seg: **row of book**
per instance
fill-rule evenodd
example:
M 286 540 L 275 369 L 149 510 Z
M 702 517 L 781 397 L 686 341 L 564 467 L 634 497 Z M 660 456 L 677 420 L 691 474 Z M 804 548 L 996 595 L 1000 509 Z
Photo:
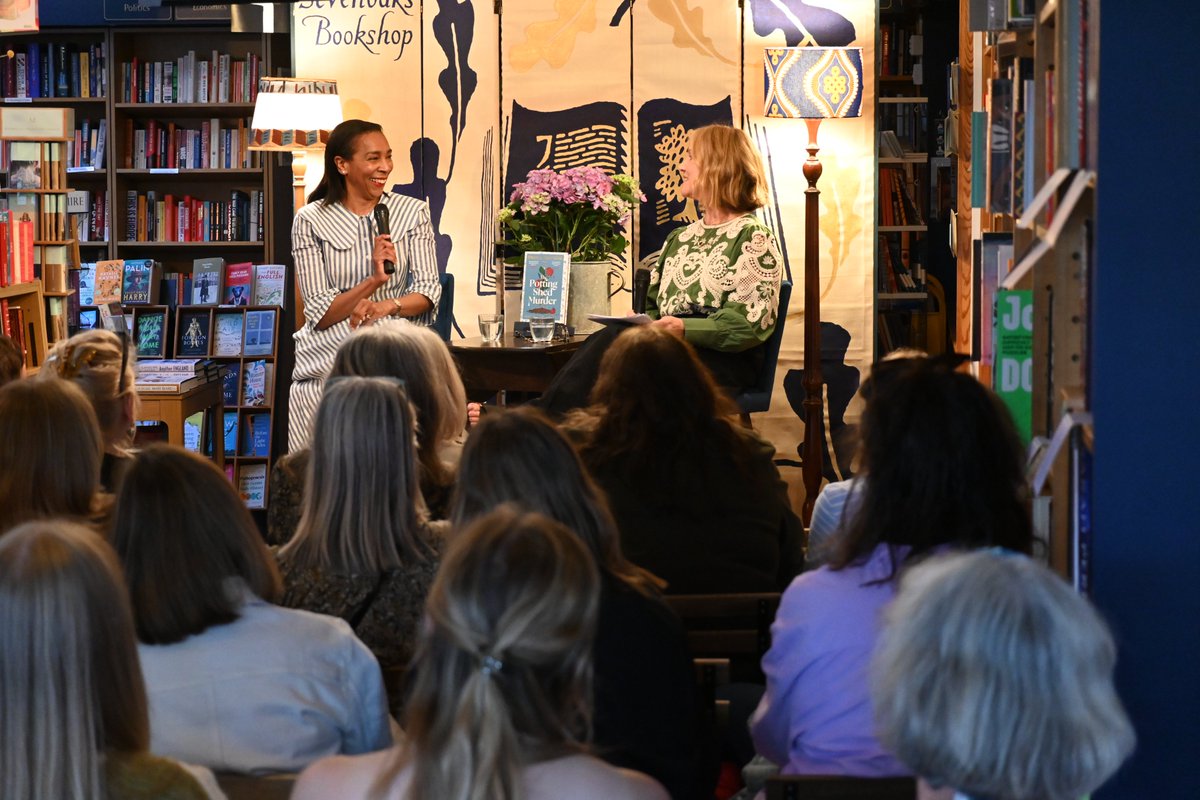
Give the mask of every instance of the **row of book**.
M 104 96 L 107 82 L 107 61 L 106 44 L 101 41 L 86 46 L 71 42 L 8 41 L 3 47 L 3 51 L 13 51 L 13 57 L 0 60 L 0 86 L 4 98 L 98 98 Z
M 10 304 L 8 298 L 0 298 L 0 332 L 11 338 L 27 364 L 28 344 L 33 338 L 33 334 L 27 325 L 23 309 L 20 305 Z
M 905 169 L 898 166 L 879 166 L 879 186 L 880 224 L 886 226 L 913 225 L 925 225 L 925 218 L 917 199 L 925 196 L 918 183 L 918 175 L 909 164 Z
M 920 17 L 913 20 L 900 20 L 880 21 L 880 74 L 884 76 L 914 76 L 914 68 L 923 52 L 922 21 Z
M 905 152 L 927 152 L 928 120 L 927 103 L 906 102 L 904 103 L 880 103 L 878 107 L 877 126 L 879 130 L 893 132 Z
M 156 191 L 141 192 L 129 189 L 126 196 L 126 237 L 128 241 L 151 242 L 158 241 L 191 242 L 226 241 L 261 242 L 264 236 L 264 193 L 260 190 L 245 191 L 233 190 L 229 201 L 220 201 L 168 194 L 160 196 Z
M 198 123 L 198 127 L 190 128 L 171 122 L 151 120 L 135 125 L 134 120 L 125 120 L 125 134 L 124 166 L 128 169 L 244 169 L 257 167 L 260 163 L 258 153 L 249 149 L 250 138 L 250 120 L 239 118 L 235 124 L 223 124 L 219 118 L 212 118 Z
M 258 54 L 247 53 L 244 60 L 234 60 L 230 54 L 212 50 L 210 57 L 197 59 L 197 51 L 191 50 L 185 55 L 170 61 L 146 61 L 135 58 L 120 64 L 121 85 L 119 91 L 119 102 L 157 104 L 192 103 L 229 103 L 252 104 L 256 99 L 261 66 Z
M 239 423 L 238 412 L 227 412 L 222 422 L 222 441 L 223 451 L 227 457 L 264 458 L 269 454 L 270 414 L 252 414 L 245 417 L 255 417 L 253 422 Z M 263 509 L 266 503 L 268 464 L 262 461 L 241 462 L 227 461 L 225 465 L 226 476 L 237 489 L 248 508 Z M 207 423 L 206 412 L 197 412 L 184 420 L 184 447 L 202 455 L 211 456 L 213 451 L 213 435 Z M 139 445 L 150 439 L 139 436 Z M 244 445 L 238 449 L 239 432 Z M 165 442 L 165 431 L 157 436 Z
M 124 305 L 154 305 L 162 301 L 168 306 L 186 305 L 275 306 L 282 305 L 286 278 L 286 266 L 243 262 L 226 264 L 222 257 L 194 259 L 192 272 L 163 275 L 161 263 L 148 259 L 117 259 L 83 263 L 78 270 L 77 296 L 80 306 L 97 306 L 115 302 Z
M 880 310 L 876 316 L 876 328 L 881 354 L 885 354 L 899 348 L 916 347 L 922 349 L 926 349 L 928 320 L 926 313 L 920 309 L 889 308 Z
M 107 130 L 108 126 L 107 118 L 102 118 L 97 121 L 84 119 L 74 128 L 73 139 L 67 150 L 67 170 L 103 170 L 106 163 Z
M 1009 68 L 1006 75 L 988 80 L 988 162 L 987 209 L 992 212 L 1019 216 L 1024 212 L 1026 202 L 1033 199 L 1035 191 L 1036 155 L 1036 127 L 1039 123 L 1038 80 L 1032 76 L 1033 58 L 1018 58 Z M 1053 173 L 1053 139 L 1047 138 L 1047 174 Z M 1044 87 L 1052 90 L 1053 76 L 1052 71 Z M 1053 135 L 1051 122 L 1046 131 L 1049 138 Z
M 108 196 L 106 190 L 72 190 L 66 195 L 67 213 L 70 218 L 68 228 L 80 242 L 107 242 L 110 238 L 110 232 L 108 210 Z
M 890 293 L 923 292 L 926 288 L 925 271 L 919 262 L 912 259 L 912 234 L 905 233 L 881 233 L 878 240 L 880 269 L 877 277 L 878 283 L 877 288 L 879 292 Z
M 18 141 L 2 140 L 0 144 L 0 170 L 7 173 L 7 189 L 40 189 L 61 190 L 66 188 L 66 160 L 69 149 L 64 142 L 42 141 Z
M 16 215 L 10 209 L 0 209 L 0 258 L 3 262 L 0 266 L 0 287 L 30 282 L 36 279 L 34 243 L 36 236 L 36 222 L 26 214 Z
M 206 374 L 162 374 L 163 370 L 178 369 L 177 359 L 207 359 L 213 357 L 238 359 L 274 356 L 279 309 L 273 308 L 219 309 L 195 306 L 182 306 L 175 309 L 162 305 L 129 307 L 128 315 L 115 304 L 79 308 L 76 330 L 86 330 L 109 326 L 107 319 L 116 324 L 117 316 L 112 309 L 117 308 L 134 342 L 139 365 L 168 359 L 168 367 L 149 366 L 138 382 L 159 384 L 148 391 L 171 392 L 186 390 L 219 377 L 214 373 Z M 245 399 L 244 405 L 270 405 L 270 396 L 269 392 Z

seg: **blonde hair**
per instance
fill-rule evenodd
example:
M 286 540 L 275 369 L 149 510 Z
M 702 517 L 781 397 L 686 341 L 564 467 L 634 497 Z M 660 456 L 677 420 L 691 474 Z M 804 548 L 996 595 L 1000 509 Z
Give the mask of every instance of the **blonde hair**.
M 19 380 L 0 387 L 0 532 L 27 520 L 56 516 L 67 516 L 85 520 L 100 510 L 101 502 L 98 493 L 103 446 L 94 411 L 81 390 L 68 381 Z
M 768 183 L 760 156 L 746 133 L 739 129 L 724 125 L 710 125 L 694 129 L 689 136 L 692 156 L 701 165 L 696 179 L 698 198 L 706 208 L 719 208 L 738 213 L 750 213 L 767 204 Z
M 440 446 L 459 437 L 464 432 L 466 415 L 466 394 L 457 365 L 444 341 L 430 328 L 403 321 L 360 328 L 339 347 L 329 376 L 391 376 L 404 381 L 406 392 L 416 411 L 418 455 L 422 467 L 436 484 L 450 483 L 450 476 L 438 453 Z
M 23 524 L 0 539 L 0 735 L 0 795 L 7 800 L 38 800 L 67 797 L 96 800 L 107 797 L 102 772 L 106 752 L 145 752 L 149 745 L 149 725 L 145 691 L 137 654 L 129 605 L 114 552 L 94 531 L 62 520 L 47 520 Z
M 82 389 L 94 410 L 107 447 L 124 454 L 132 444 L 131 420 L 126 417 L 126 398 L 132 397 L 136 403 L 136 357 L 127 350 L 129 345 L 113 332 L 99 328 L 81 332 L 55 345 L 38 374 L 40 378 L 60 378 L 70 381 Z M 126 348 L 124 381 L 120 373 L 124 348 Z
M 294 538 L 280 550 L 281 559 L 299 568 L 325 568 L 341 574 L 377 574 L 430 556 L 429 547 L 419 535 L 426 513 L 417 478 L 414 412 L 398 379 L 353 376 L 329 379 L 317 412 L 300 518 Z
M 520 796 L 521 771 L 527 764 L 579 750 L 590 736 L 591 650 L 599 602 L 599 578 L 593 560 L 577 536 L 551 519 L 506 505 L 472 523 L 451 543 L 427 599 L 427 620 L 414 658 L 414 677 L 404 725 L 408 740 L 394 763 L 376 781 L 373 792 L 386 794 L 400 769 L 412 767 L 408 797 L 447 800 L 512 800 Z
M 887 612 L 887 625 L 873 662 L 873 699 L 881 742 L 912 770 L 936 786 L 949 786 L 970 796 L 1005 800 L 1072 800 L 1090 794 L 1112 774 L 1133 748 L 1134 734 L 1112 684 L 1116 650 L 1105 624 L 1088 602 L 1048 569 L 1030 559 L 1010 553 L 981 551 L 931 559 L 905 575 L 900 593 Z

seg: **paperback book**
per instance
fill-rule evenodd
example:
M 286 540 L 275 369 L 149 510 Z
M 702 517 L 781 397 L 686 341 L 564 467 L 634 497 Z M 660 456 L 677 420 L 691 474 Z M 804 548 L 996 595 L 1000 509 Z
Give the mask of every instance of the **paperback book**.
M 520 322 L 539 320 L 566 323 L 569 278 L 570 258 L 569 253 L 532 251 L 524 254 Z

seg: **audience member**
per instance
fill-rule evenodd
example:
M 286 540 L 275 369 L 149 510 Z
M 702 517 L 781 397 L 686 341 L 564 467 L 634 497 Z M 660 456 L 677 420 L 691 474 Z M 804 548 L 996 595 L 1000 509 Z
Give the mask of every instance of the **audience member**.
M 954 371 L 948 359 L 915 359 L 895 362 L 896 376 L 876 388 L 862 418 L 862 466 L 868 474 L 861 506 L 830 565 L 797 577 L 785 592 L 772 629 L 772 645 L 762 662 L 768 688 L 752 720 L 752 734 L 758 752 L 783 767 L 785 774 L 904 775 L 909 770 L 880 744 L 874 734 L 866 668 L 881 626 L 881 611 L 895 595 L 897 571 L 934 551 L 996 546 L 1029 553 L 1032 536 L 1021 444 L 1006 410 L 996 397 L 971 376 Z
M 809 524 L 805 568 L 814 569 L 826 563 L 832 556 L 851 519 L 857 513 L 863 493 L 863 487 L 866 476 L 860 466 L 858 474 L 851 478 L 826 484 L 820 492 L 815 502 Z M 871 376 L 860 387 L 859 394 L 868 404 L 878 382 L 885 381 L 898 371 L 884 365 L 894 361 L 928 357 L 924 351 L 910 348 L 899 348 L 888 353 L 873 368 Z
M 24 373 L 24 360 L 21 352 L 11 337 L 0 333 L 0 387 L 22 377 Z
M 702 762 L 707 739 L 698 722 L 692 665 L 681 624 L 659 596 L 657 579 L 624 559 L 616 530 L 603 498 L 566 439 L 541 414 L 528 408 L 488 416 L 474 429 L 464 449 L 459 479 L 452 505 L 452 520 L 459 528 L 506 502 L 546 515 L 571 529 L 583 542 L 599 567 L 601 582 L 599 618 L 594 651 L 594 740 L 598 755 L 612 764 L 645 772 L 663 784 L 674 798 L 711 798 L 712 784 Z
M 282 605 L 344 618 L 375 655 L 384 671 L 391 707 L 398 711 L 403 696 L 402 678 L 412 652 L 425 598 L 436 571 L 444 523 L 429 523 L 418 483 L 415 413 L 400 382 L 392 377 L 343 377 L 328 380 L 317 414 L 297 535 L 279 552 L 285 587 Z
M 665 800 L 667 794 L 647 776 L 613 767 L 585 754 L 589 713 L 590 644 L 595 627 L 600 588 L 594 560 L 576 535 L 546 517 L 505 508 L 476 521 L 452 541 L 427 603 L 427 617 L 414 666 L 413 688 L 405 720 L 406 743 L 395 751 L 356 758 L 337 757 L 320 761 L 301 776 L 293 795 L 294 800 L 372 797 L 557 800 L 566 796 L 578 800 Z
M 203 457 L 171 445 L 155 444 L 144 449 L 126 474 L 115 512 L 114 541 L 127 575 L 150 706 L 153 752 L 227 772 L 297 772 L 319 757 L 337 753 L 360 754 L 391 745 L 382 677 L 375 658 L 341 619 L 274 606 L 281 591 L 280 574 L 246 507 L 220 469 Z
M 95 412 L 104 442 L 104 452 L 100 482 L 104 491 L 116 493 L 122 475 L 132 459 L 132 447 L 138 404 L 135 367 L 136 357 L 132 356 L 125 341 L 112 331 L 94 329 L 81 332 L 56 344 L 48 356 L 45 364 L 38 374 L 38 378 L 60 378 L 73 382 L 83 390 Z
M 7 800 L 46 800 L 51 797 L 78 800 L 201 800 L 207 796 L 223 798 L 208 770 L 190 772 L 178 763 L 151 755 L 146 696 L 135 645 L 130 608 L 117 561 L 110 547 L 92 530 L 64 520 L 42 520 L 25 523 L 0 538 L 0 724 L 0 795 Z
M 59 516 L 90 523 L 99 523 L 108 509 L 108 498 L 98 494 L 103 442 L 93 409 L 80 389 L 66 381 L 19 380 L 0 387 L 0 533 L 27 520 Z
M 335 357 L 330 376 L 388 376 L 401 379 L 417 414 L 418 461 L 421 491 L 431 518 L 445 519 L 465 425 L 466 395 L 457 366 L 447 346 L 432 329 L 404 321 L 359 328 L 342 343 Z M 271 543 L 284 544 L 292 537 L 299 521 L 304 475 L 312 450 L 305 448 L 281 458 L 272 470 L 268 514 L 268 538 Z
M 1112 685 L 1116 650 L 1106 626 L 1089 603 L 1051 571 L 1029 559 L 999 552 L 976 552 L 933 558 L 905 574 L 899 594 L 887 613 L 887 624 L 873 662 L 873 695 L 881 741 L 921 778 L 922 797 L 949 799 L 954 795 L 995 800 L 1073 800 L 1090 795 L 1113 773 L 1134 747 L 1134 733 Z
M 604 354 L 590 408 L 571 414 L 566 425 L 578 442 L 583 460 L 606 493 L 620 532 L 622 549 L 632 561 L 666 580 L 669 594 L 778 591 L 801 569 L 801 523 L 791 508 L 786 486 L 773 462 L 774 446 L 732 420 L 735 410 L 687 342 L 658 327 L 642 326 L 620 336 Z

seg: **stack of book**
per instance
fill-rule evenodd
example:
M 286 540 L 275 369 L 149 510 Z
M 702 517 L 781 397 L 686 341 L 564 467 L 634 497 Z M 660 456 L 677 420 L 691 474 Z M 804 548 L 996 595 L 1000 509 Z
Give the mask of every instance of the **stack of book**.
M 209 359 L 158 359 L 152 360 L 138 361 L 136 367 L 136 388 L 139 393 L 181 393 L 221 378 L 222 365 Z

